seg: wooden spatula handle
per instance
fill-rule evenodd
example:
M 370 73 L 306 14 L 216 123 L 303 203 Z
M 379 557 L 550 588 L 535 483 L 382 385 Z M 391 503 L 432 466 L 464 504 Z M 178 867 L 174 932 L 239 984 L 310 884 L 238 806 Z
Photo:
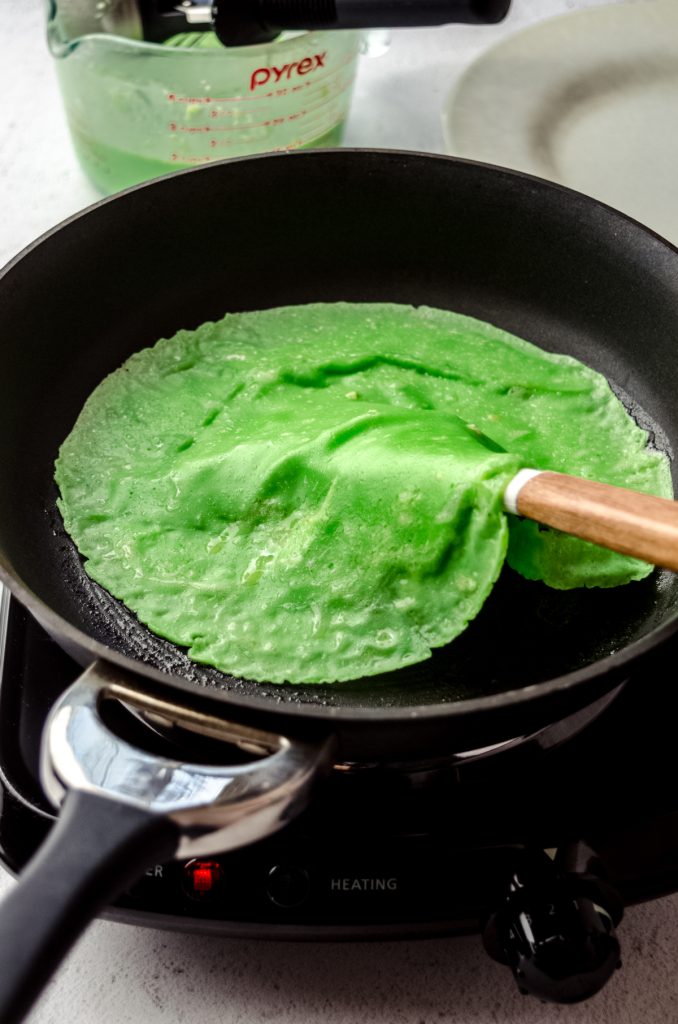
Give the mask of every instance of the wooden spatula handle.
M 555 472 L 541 472 L 528 478 L 518 491 L 515 500 L 515 507 L 518 514 L 613 550 L 678 572 L 678 502 Z

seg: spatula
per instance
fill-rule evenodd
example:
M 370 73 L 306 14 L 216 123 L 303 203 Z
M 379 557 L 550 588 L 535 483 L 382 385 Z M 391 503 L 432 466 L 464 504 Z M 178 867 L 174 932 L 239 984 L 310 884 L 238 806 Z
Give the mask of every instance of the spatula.
M 522 469 L 511 480 L 504 494 L 504 508 L 510 513 L 525 517 L 609 549 L 678 572 L 678 502 L 557 472 Z

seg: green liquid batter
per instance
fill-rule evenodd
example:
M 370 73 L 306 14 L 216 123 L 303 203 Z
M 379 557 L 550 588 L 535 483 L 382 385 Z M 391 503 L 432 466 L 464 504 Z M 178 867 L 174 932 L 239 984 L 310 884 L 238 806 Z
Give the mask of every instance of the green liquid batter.
M 146 157 L 136 153 L 131 153 L 107 144 L 79 130 L 75 125 L 71 124 L 71 136 L 78 159 L 83 169 L 94 186 L 104 194 L 110 194 L 139 183 L 176 171 L 203 164 L 208 160 L 193 163 L 171 162 Z M 306 149 L 338 146 L 341 142 L 344 130 L 344 121 L 315 140 L 297 148 Z
M 131 608 L 154 632 L 189 648 L 190 657 L 236 675 L 275 682 L 328 682 L 375 674 L 421 661 L 460 633 L 481 608 L 506 559 L 521 574 L 556 587 L 614 586 L 647 576 L 650 566 L 504 514 L 501 501 L 505 486 L 520 466 L 559 470 L 670 497 L 672 492 L 666 456 L 647 448 L 647 436 L 626 413 L 603 377 L 569 357 L 553 355 L 480 321 L 443 311 L 392 304 L 313 304 L 230 316 L 177 335 L 135 355 L 95 390 L 60 452 L 56 473 L 65 525 L 82 553 L 88 574 Z

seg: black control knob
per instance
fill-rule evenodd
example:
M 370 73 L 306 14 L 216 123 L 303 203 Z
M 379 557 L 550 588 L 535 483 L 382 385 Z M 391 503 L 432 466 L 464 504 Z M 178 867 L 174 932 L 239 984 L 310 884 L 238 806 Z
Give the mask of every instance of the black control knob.
M 542 859 L 526 864 L 513 873 L 506 896 L 498 910 L 489 918 L 483 936 L 485 947 L 493 958 L 512 967 L 520 992 L 534 995 L 544 1001 L 569 1004 L 584 1000 L 600 991 L 620 964 L 620 946 L 614 930 L 622 915 L 621 903 L 615 892 L 600 879 L 592 875 L 561 873 L 544 854 Z
M 270 870 L 268 874 L 266 889 L 269 899 L 279 907 L 289 909 L 296 908 L 306 901 L 310 893 L 311 884 L 309 874 L 305 869 L 295 865 L 275 865 Z

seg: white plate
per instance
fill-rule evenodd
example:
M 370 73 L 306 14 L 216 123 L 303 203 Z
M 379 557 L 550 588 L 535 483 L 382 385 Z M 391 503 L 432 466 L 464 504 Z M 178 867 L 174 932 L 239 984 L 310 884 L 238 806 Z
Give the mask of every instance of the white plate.
M 636 218 L 678 245 L 678 0 L 646 0 L 637 4 L 589 9 L 561 16 L 524 30 L 486 52 L 468 70 L 446 102 L 442 115 L 446 152 L 526 171 L 561 183 L 602 200 Z

